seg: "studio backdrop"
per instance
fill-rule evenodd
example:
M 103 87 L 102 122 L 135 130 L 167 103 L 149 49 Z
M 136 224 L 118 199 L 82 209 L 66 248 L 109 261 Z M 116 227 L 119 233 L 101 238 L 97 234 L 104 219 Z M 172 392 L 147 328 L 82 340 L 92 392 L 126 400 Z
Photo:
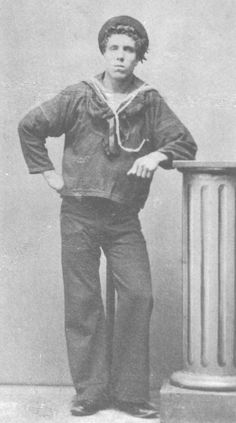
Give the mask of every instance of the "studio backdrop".
M 2 56 L 1 99 L 1 269 L 0 302 L 0 383 L 64 385 L 71 384 L 64 337 L 64 310 L 59 227 L 60 197 L 47 186 L 41 175 L 29 175 L 22 154 L 17 134 L 17 126 L 20 119 L 31 107 L 55 94 L 63 88 L 102 71 L 104 62 L 97 45 L 97 33 L 106 19 L 117 14 L 128 14 L 142 21 L 146 27 L 150 38 L 150 49 L 146 62 L 137 66 L 136 75 L 154 85 L 181 120 L 189 129 L 199 146 L 198 160 L 236 160 L 236 129 L 235 125 L 236 105 L 235 82 L 236 56 L 233 47 L 236 37 L 235 25 L 236 7 L 234 0 L 210 0 L 206 1 L 184 0 L 109 0 L 27 0 L 1 1 L 1 52 Z M 166 171 L 161 169 L 156 172 L 147 204 L 141 215 L 143 230 L 146 237 L 151 263 L 155 303 L 151 328 L 151 389 L 158 390 L 164 378 L 182 366 L 181 220 L 181 174 L 174 170 Z M 63 137 L 48 140 L 47 145 L 50 156 L 56 167 L 60 172 L 63 147 Z M 105 285 L 105 263 L 103 258 L 101 268 L 101 280 L 104 291 Z

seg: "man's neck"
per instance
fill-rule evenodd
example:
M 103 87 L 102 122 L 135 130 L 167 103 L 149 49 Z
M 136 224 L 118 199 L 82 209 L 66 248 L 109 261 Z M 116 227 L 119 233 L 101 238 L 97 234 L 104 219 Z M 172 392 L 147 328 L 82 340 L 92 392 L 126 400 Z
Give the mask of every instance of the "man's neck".
M 103 80 L 103 84 L 106 89 L 114 93 L 129 93 L 133 90 L 131 88 L 134 77 L 134 75 L 133 74 L 129 75 L 130 76 L 123 80 L 121 80 L 113 79 L 106 71 Z

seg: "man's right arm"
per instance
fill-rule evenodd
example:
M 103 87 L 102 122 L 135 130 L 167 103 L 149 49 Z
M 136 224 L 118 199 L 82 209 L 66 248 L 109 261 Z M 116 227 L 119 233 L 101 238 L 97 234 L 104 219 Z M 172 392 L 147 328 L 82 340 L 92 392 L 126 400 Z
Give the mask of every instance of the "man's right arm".
M 68 130 L 70 123 L 72 112 L 72 104 L 70 92 L 65 90 L 53 98 L 30 111 L 19 123 L 18 130 L 24 157 L 30 173 L 33 174 L 38 173 L 42 173 L 45 179 L 51 188 L 58 190 L 62 189 L 63 185 L 63 178 L 55 172 L 53 164 L 50 160 L 46 146 L 46 137 L 59 137 Z

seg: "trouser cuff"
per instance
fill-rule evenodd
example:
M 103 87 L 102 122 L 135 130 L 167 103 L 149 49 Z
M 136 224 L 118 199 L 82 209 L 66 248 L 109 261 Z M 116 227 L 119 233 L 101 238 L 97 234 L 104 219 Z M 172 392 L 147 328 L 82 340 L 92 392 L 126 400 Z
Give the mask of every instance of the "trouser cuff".
M 75 386 L 75 387 L 77 395 L 79 400 L 96 400 L 102 397 L 106 397 L 108 394 L 108 389 L 106 384 L 100 383 L 97 383 L 88 385 L 79 384 Z

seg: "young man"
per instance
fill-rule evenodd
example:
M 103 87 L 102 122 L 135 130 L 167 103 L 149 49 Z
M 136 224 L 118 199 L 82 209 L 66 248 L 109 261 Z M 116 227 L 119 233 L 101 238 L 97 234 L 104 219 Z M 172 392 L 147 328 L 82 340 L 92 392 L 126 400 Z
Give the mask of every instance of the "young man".
M 138 217 L 138 213 L 146 201 L 154 171 L 160 166 L 170 168 L 173 159 L 195 159 L 196 145 L 188 131 L 170 109 L 156 90 L 135 76 L 133 72 L 139 61 L 143 61 L 148 48 L 148 34 L 140 22 L 128 16 L 119 16 L 109 19 L 103 26 L 98 35 L 99 47 L 105 59 L 105 72 L 97 76 L 67 88 L 55 97 L 28 113 L 18 126 L 23 151 L 30 173 L 42 173 L 50 187 L 59 192 L 62 197 L 61 222 L 63 275 L 65 291 L 65 326 L 70 369 L 76 392 L 76 396 L 71 412 L 79 416 L 92 414 L 108 406 L 110 399 L 116 408 L 138 417 L 156 417 L 156 409 L 149 402 L 149 324 L 153 304 L 149 261 Z M 111 270 L 118 298 L 115 320 L 112 364 L 109 372 L 107 360 L 107 342 L 104 311 L 99 280 L 99 260 L 101 247 L 105 254 Z M 45 148 L 45 140 L 47 136 L 57 137 L 65 133 L 65 145 L 63 159 L 63 176 L 56 173 Z

